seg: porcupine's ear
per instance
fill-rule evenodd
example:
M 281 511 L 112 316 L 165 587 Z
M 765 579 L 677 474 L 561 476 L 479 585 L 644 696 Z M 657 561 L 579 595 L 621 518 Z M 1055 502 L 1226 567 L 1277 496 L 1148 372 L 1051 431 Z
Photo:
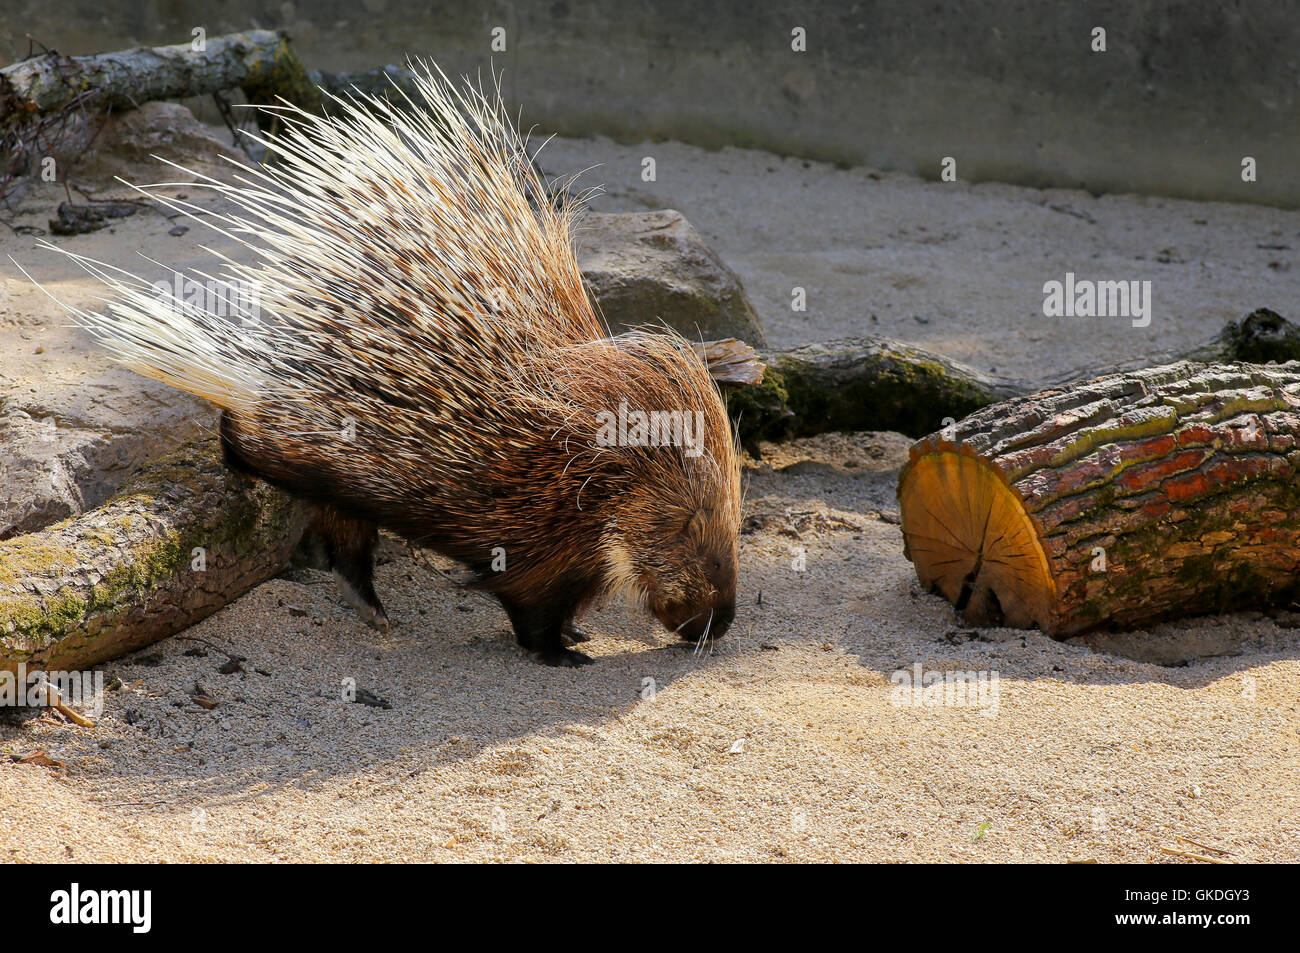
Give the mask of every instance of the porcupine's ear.
M 690 540 L 697 540 L 701 538 L 707 515 L 710 511 L 704 508 L 697 508 L 686 521 L 682 530 L 681 535 Z

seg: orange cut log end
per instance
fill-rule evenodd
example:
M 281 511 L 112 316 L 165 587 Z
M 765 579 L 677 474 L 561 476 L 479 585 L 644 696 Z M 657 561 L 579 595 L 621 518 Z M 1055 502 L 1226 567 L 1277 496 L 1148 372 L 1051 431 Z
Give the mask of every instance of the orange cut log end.
M 906 554 L 913 563 L 923 586 L 949 600 L 968 623 L 981 626 L 1036 627 L 1051 632 L 1056 595 L 1054 582 L 1035 526 L 1016 494 L 993 468 L 977 458 L 954 451 L 924 453 L 911 461 L 903 474 L 899 491 L 901 521 Z

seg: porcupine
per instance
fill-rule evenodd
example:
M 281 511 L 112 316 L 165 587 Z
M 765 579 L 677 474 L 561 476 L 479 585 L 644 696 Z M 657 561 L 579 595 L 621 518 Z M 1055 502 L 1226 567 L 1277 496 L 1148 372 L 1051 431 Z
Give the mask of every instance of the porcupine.
M 209 400 L 222 410 L 220 434 L 227 463 L 319 507 L 314 523 L 346 597 L 371 624 L 389 626 L 372 581 L 378 527 L 462 562 L 504 607 L 520 644 L 549 665 L 579 666 L 592 659 L 568 646 L 587 637 L 575 620 L 591 604 L 620 591 L 643 603 L 665 627 L 691 642 L 720 637 L 734 618 L 740 500 L 737 456 L 725 408 L 705 365 L 683 337 L 663 330 L 608 336 L 587 295 L 572 247 L 579 200 L 536 201 L 547 192 L 500 100 L 425 67 L 419 71 L 418 96 L 400 108 L 361 93 L 335 99 L 328 118 L 277 105 L 284 132 L 258 139 L 277 162 L 260 170 L 241 164 L 233 185 L 201 176 L 240 210 L 205 222 L 257 252 L 252 266 L 223 260 L 221 286 L 258 288 L 257 312 L 241 300 L 236 320 L 174 300 L 134 275 L 64 251 L 115 292 L 102 313 L 70 309 L 122 365 Z M 670 411 L 701 424 L 693 442 L 604 440 L 613 413 Z M 183 212 L 198 210 L 191 202 L 161 198 Z

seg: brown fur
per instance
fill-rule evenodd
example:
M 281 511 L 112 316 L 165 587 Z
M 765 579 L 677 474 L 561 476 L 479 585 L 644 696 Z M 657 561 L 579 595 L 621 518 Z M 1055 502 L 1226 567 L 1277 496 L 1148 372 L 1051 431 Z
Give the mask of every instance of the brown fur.
M 354 476 L 391 458 L 383 428 L 357 427 L 354 446 L 284 438 L 279 414 L 263 428 L 254 421 L 226 420 L 227 450 L 241 466 L 324 508 L 318 526 L 350 595 L 359 595 L 362 614 L 379 625 L 387 621 L 370 584 L 370 553 L 376 525 L 465 563 L 477 573 L 479 586 L 500 599 L 522 645 L 555 664 L 575 664 L 585 657 L 564 648 L 561 641 L 585 608 L 610 592 L 623 591 L 640 600 L 668 628 L 691 640 L 722 635 L 734 615 L 739 507 L 738 471 L 731 431 L 720 398 L 701 361 L 680 337 L 647 334 L 579 343 L 538 354 L 524 373 L 496 382 L 502 410 L 510 416 L 506 446 L 494 435 L 476 436 L 473 417 L 463 420 L 471 452 L 441 457 L 436 433 L 429 434 L 424 472 L 409 473 L 396 498 L 376 499 Z M 701 456 L 691 457 L 682 446 L 597 446 L 598 411 L 616 412 L 620 402 L 645 411 L 702 411 L 705 425 Z M 392 407 L 374 407 L 374 413 L 403 414 Z M 473 369 L 490 379 L 491 367 Z

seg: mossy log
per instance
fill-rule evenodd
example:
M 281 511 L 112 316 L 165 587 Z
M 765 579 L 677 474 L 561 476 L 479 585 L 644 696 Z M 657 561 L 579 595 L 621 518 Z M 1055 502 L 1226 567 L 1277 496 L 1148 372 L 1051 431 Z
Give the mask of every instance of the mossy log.
M 1181 363 L 1109 376 L 989 406 L 914 445 L 899 478 L 899 495 L 905 550 L 923 586 L 948 598 L 970 624 L 1037 628 L 1059 638 L 1102 627 L 1131 628 L 1186 615 L 1288 604 L 1300 597 L 1300 362 L 1275 365 Z
M 757 359 L 765 368 L 759 380 L 728 392 L 728 409 L 736 425 L 743 446 L 756 457 L 759 440 L 777 441 L 831 431 L 892 430 L 915 437 L 933 430 L 947 417 L 959 418 L 979 408 L 1021 392 L 1018 384 L 982 373 L 922 348 L 887 339 L 858 338 L 811 344 L 781 351 L 758 352 Z
M 243 477 L 225 468 L 216 439 L 190 444 L 150 465 L 104 505 L 43 530 L 0 542 L 0 669 L 13 670 L 20 661 L 52 670 L 82 668 L 147 645 L 197 622 L 282 569 L 307 524 L 306 509 L 269 485 Z
M 8 128 L 8 124 L 76 108 L 97 111 L 132 108 L 149 101 L 205 95 L 240 88 L 251 103 L 274 103 L 278 95 L 314 112 L 320 109 L 320 92 L 292 49 L 286 33 L 263 30 L 206 38 L 202 50 L 194 50 L 191 43 L 74 57 L 49 52 L 0 69 L 0 128 Z
M 1182 354 L 1161 355 L 1118 367 L 1068 372 L 1040 380 L 1023 380 L 987 374 L 917 346 L 881 338 L 856 338 L 752 354 L 752 359 L 766 370 L 739 376 L 734 370 L 744 359 L 735 353 L 735 342 L 711 342 L 703 346 L 711 364 L 727 362 L 729 374 L 714 374 L 727 388 L 729 409 L 745 448 L 756 456 L 759 440 L 778 441 L 832 431 L 896 431 L 912 437 L 924 436 L 989 404 L 1059 386 L 1070 381 L 1183 360 L 1202 362 L 1258 362 L 1300 360 L 1300 328 L 1268 309 L 1258 309 L 1239 322 L 1231 322 L 1213 339 Z

